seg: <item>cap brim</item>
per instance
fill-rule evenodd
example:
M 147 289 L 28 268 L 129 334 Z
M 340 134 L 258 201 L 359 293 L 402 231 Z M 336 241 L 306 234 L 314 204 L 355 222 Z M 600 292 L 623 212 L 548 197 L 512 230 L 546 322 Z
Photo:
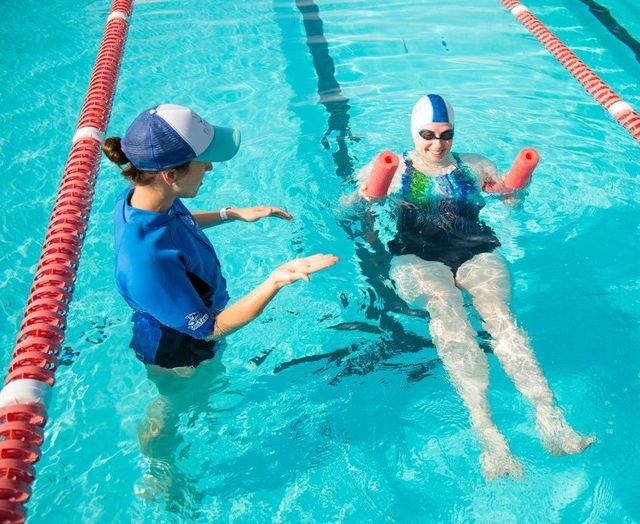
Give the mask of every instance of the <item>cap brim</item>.
M 206 149 L 194 159 L 203 162 L 222 162 L 231 159 L 237 152 L 240 146 L 241 140 L 240 131 L 237 129 L 214 126 L 214 138 Z

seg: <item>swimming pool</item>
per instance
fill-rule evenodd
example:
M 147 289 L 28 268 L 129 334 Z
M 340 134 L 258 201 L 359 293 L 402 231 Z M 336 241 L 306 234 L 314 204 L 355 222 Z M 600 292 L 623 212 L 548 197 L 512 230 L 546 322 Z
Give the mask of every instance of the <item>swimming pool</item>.
M 266 276 L 270 268 L 291 257 L 331 250 L 343 259 L 338 267 L 283 292 L 258 322 L 233 336 L 223 354 L 187 383 L 168 385 L 180 409 L 166 420 L 180 429 L 149 452 L 170 463 L 175 481 L 168 504 L 146 500 L 143 488 L 149 467 L 140 450 L 136 429 L 158 394 L 129 350 L 129 313 L 112 282 L 112 207 L 124 183 L 104 162 L 71 312 L 65 350 L 50 409 L 50 421 L 30 508 L 32 522 L 49 521 L 275 521 L 613 521 L 638 519 L 637 409 L 640 360 L 636 352 L 639 302 L 637 144 L 496 0 L 478 0 L 473 6 L 394 2 L 318 2 L 327 50 L 316 37 L 310 51 L 296 3 L 279 1 L 237 5 L 214 2 L 136 2 L 110 128 L 117 135 L 138 110 L 164 100 L 188 105 L 242 128 L 245 145 L 233 162 L 216 169 L 191 208 L 269 203 L 286 205 L 297 221 L 224 226 L 211 232 L 235 298 Z M 598 444 L 579 456 L 556 458 L 545 454 L 535 434 L 532 412 L 495 362 L 491 362 L 490 398 L 495 418 L 527 470 L 522 482 L 484 481 L 477 463 L 478 447 L 460 401 L 444 374 L 421 316 L 410 315 L 389 287 L 386 260 L 362 239 L 363 221 L 339 205 L 340 196 L 353 190 L 353 172 L 383 147 L 401 151 L 408 145 L 408 113 L 414 100 L 426 91 L 443 92 L 454 102 L 458 117 L 456 150 L 483 153 L 505 168 L 522 145 L 538 148 L 543 160 L 523 208 L 511 210 L 496 202 L 485 207 L 485 217 L 497 230 L 512 268 L 515 312 L 531 336 L 546 375 L 575 428 L 598 436 Z M 8 179 L 2 187 L 0 285 L 2 347 L 11 348 L 108 8 L 103 2 L 54 1 L 46 5 L 24 2 L 7 13 L 14 22 L 0 30 L 16 51 L 3 59 L 0 158 Z M 534 1 L 526 5 L 628 102 L 640 108 L 636 57 L 576 0 Z M 600 1 L 638 39 L 637 9 L 629 2 Z M 151 468 L 158 483 L 166 477 L 160 463 Z

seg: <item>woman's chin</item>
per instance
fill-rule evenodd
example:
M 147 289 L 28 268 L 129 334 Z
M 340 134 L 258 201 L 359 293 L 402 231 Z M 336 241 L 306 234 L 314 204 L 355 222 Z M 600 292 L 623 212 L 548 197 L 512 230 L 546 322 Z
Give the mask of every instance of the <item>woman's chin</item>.
M 194 198 L 196 197 L 199 191 L 199 187 L 198 189 L 188 192 L 186 191 L 182 193 L 177 195 L 178 198 L 186 198 L 184 199 Z

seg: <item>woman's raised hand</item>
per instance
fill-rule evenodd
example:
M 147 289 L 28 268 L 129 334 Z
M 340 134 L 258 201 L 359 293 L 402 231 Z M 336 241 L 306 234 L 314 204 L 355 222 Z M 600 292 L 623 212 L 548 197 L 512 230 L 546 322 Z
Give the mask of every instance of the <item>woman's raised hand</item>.
M 291 220 L 294 218 L 288 212 L 278 207 L 262 205 L 258 206 L 243 208 L 233 208 L 233 218 L 247 222 L 254 222 L 262 218 L 271 217 L 275 217 L 287 220 Z
M 358 195 L 363 199 L 371 203 L 384 201 L 387 197 L 387 195 L 379 196 L 371 196 L 367 194 L 368 184 L 365 184 L 359 187 L 358 191 Z
M 279 288 L 281 288 L 298 280 L 310 281 L 309 275 L 327 268 L 334 265 L 339 260 L 336 256 L 329 254 L 317 254 L 311 256 L 292 260 L 276 268 L 267 279 Z

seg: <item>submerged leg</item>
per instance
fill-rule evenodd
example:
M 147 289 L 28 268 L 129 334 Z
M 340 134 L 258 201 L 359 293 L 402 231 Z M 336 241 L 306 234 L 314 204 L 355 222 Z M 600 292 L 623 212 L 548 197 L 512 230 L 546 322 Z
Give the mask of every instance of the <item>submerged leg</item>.
M 555 406 L 552 392 L 535 356 L 528 337 L 522 328 L 518 327 L 509 306 L 510 286 L 508 269 L 502 257 L 495 252 L 477 255 L 460 267 L 457 272 L 456 279 L 458 285 L 470 293 L 475 307 L 482 317 L 484 326 L 493 339 L 493 350 L 506 372 L 512 379 L 516 387 L 533 405 L 535 409 L 538 429 L 546 449 L 553 454 L 576 453 L 590 445 L 595 439 L 591 437 L 582 437 L 569 426 L 561 409 Z
M 144 422 L 138 424 L 138 436 L 141 454 L 147 459 L 148 468 L 141 482 L 134 487 L 136 495 L 142 498 L 165 504 L 168 512 L 196 518 L 201 511 L 200 506 L 203 495 L 198 489 L 197 479 L 179 465 L 179 454 L 181 449 L 185 449 L 182 428 L 181 418 L 194 413 L 207 413 L 209 396 L 207 388 L 212 380 L 206 376 L 213 370 L 213 364 L 205 361 L 197 369 L 189 368 L 162 369 L 155 366 L 147 366 L 147 377 L 154 383 L 158 390 L 158 395 L 148 406 Z M 198 391 L 198 395 L 193 395 L 193 391 Z
M 485 476 L 489 479 L 500 476 L 519 476 L 523 472 L 520 463 L 513 457 L 505 439 L 492 420 L 487 398 L 488 378 L 488 365 L 486 357 L 476 341 L 475 336 L 464 309 L 461 292 L 456 288 L 451 270 L 441 262 L 427 262 L 413 255 L 405 255 L 394 258 L 391 274 L 399 294 L 408 303 L 428 310 L 431 319 L 429 328 L 439 355 L 452 382 L 470 413 L 472 426 L 479 436 L 482 446 L 481 462 Z
M 135 486 L 135 492 L 138 497 L 165 504 L 170 513 L 179 507 L 183 510 L 187 510 L 191 500 L 195 499 L 192 480 L 188 476 L 177 464 L 177 451 L 183 443 L 179 421 L 185 407 L 180 394 L 180 389 L 186 387 L 180 383 L 186 380 L 166 371 L 157 373 L 147 367 L 148 378 L 153 381 L 158 389 L 158 395 L 148 406 L 144 421 L 138 424 L 138 436 L 141 454 L 146 458 L 148 468 L 141 482 Z

